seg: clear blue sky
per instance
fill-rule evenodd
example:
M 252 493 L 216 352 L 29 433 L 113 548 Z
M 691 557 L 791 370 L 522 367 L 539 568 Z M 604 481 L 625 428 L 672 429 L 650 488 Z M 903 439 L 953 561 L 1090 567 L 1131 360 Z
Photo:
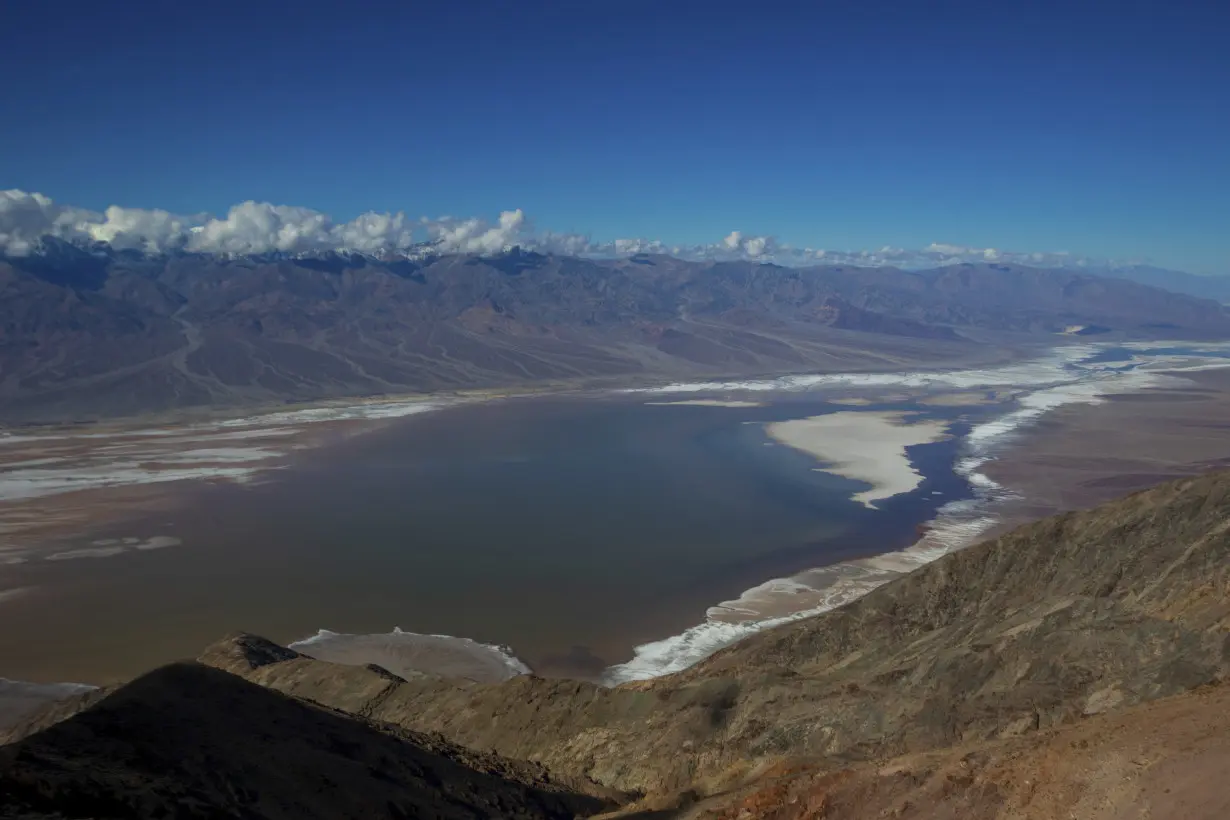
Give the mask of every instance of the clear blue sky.
M 799 245 L 843 249 L 944 243 L 1152 258 L 1158 263 L 1205 272 L 1230 272 L 1230 2 L 1057 2 L 703 2 L 578 0 L 574 2 L 185 2 L 10 2 L 0 9 L 1 61 L 9 81 L 0 101 L 0 186 L 43 192 L 63 202 L 99 209 L 107 204 L 218 212 L 246 198 L 309 206 L 345 219 L 370 209 L 486 217 L 519 206 L 541 227 L 607 238 L 640 236 L 680 243 L 712 242 L 734 229 Z

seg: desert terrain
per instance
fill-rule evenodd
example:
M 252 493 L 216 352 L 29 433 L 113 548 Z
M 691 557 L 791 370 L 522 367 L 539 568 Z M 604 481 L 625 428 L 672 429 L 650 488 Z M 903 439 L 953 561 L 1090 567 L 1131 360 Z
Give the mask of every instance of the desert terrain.
M 1213 369 L 1182 374 L 1187 383 L 1110 396 L 1098 405 L 1073 404 L 1051 412 L 1005 447 L 997 459 L 985 465 L 985 474 L 1021 496 L 1005 504 L 1005 526 L 1059 512 L 1092 506 L 1118 496 L 1177 477 L 1192 475 L 1230 465 L 1230 370 Z

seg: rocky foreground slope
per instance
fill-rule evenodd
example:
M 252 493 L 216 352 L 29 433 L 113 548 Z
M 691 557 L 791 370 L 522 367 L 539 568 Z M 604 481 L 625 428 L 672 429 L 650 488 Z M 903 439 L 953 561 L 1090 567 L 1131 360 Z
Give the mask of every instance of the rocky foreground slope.
M 1137 817 L 1126 810 L 1149 799 L 1158 818 L 1175 806 L 1187 806 L 1185 817 L 1217 817 L 1230 795 L 1230 778 L 1213 779 L 1194 805 L 1164 791 L 1230 771 L 1230 749 L 1214 727 L 1228 728 L 1230 697 L 1220 686 L 1230 670 L 1230 472 L 1170 483 L 1097 508 L 1041 521 L 935 562 L 840 609 L 757 635 L 678 675 L 614 688 L 525 676 L 496 685 L 463 684 L 425 676 L 405 680 L 372 667 L 344 667 L 315 660 L 251 636 L 237 636 L 209 648 L 201 658 L 225 692 L 248 681 L 321 707 L 356 716 L 369 731 L 425 733 L 496 759 L 538 764 L 572 800 L 633 800 L 622 812 L 643 817 Z M 26 726 L 17 744 L 0 750 L 1 783 L 11 784 L 33 743 L 71 760 L 74 748 L 53 735 L 92 719 L 108 698 L 75 715 L 71 704 Z M 159 775 L 150 758 L 134 758 L 126 779 Z M 60 778 L 64 793 L 88 793 L 89 780 Z M 276 730 L 254 714 L 248 734 L 259 739 Z M 200 772 L 166 774 L 195 784 Z M 119 693 L 139 702 L 131 686 Z M 41 758 L 23 771 L 40 772 Z

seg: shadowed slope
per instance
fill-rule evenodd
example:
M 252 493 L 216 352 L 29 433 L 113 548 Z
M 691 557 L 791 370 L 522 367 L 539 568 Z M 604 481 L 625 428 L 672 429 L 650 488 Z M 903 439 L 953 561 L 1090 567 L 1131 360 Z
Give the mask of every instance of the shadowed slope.
M 572 793 L 549 780 L 541 768 L 460 749 L 438 738 L 380 726 L 288 698 L 207 666 L 176 664 L 151 672 L 69 718 L 0 749 L 0 817 L 95 818 L 146 817 L 191 818 L 232 817 L 261 818 L 570 818 L 600 811 L 605 801 Z

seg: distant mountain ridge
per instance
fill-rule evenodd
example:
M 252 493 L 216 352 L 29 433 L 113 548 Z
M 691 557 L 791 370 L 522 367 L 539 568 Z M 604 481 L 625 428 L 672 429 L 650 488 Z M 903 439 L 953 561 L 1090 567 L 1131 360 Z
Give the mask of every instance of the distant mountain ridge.
M 1102 275 L 1130 280 L 1147 285 L 1216 301 L 1225 304 L 1230 304 L 1230 275 L 1200 275 L 1146 265 L 1132 265 L 1096 269 Z
M 34 421 L 122 415 L 187 407 L 239 405 L 357 395 L 601 379 L 625 382 L 696 375 L 760 374 L 812 370 L 881 370 L 974 360 L 991 356 L 998 340 L 1047 339 L 1076 325 L 1131 337 L 1230 338 L 1230 312 L 1216 303 L 1086 272 L 999 264 L 961 264 L 925 270 L 836 266 L 793 268 L 749 261 L 693 262 L 655 254 L 603 259 L 550 255 L 514 248 L 496 256 L 326 253 L 223 256 L 188 253 L 149 255 L 100 243 L 81 245 L 46 237 L 33 254 L 0 260 L 0 419 Z

